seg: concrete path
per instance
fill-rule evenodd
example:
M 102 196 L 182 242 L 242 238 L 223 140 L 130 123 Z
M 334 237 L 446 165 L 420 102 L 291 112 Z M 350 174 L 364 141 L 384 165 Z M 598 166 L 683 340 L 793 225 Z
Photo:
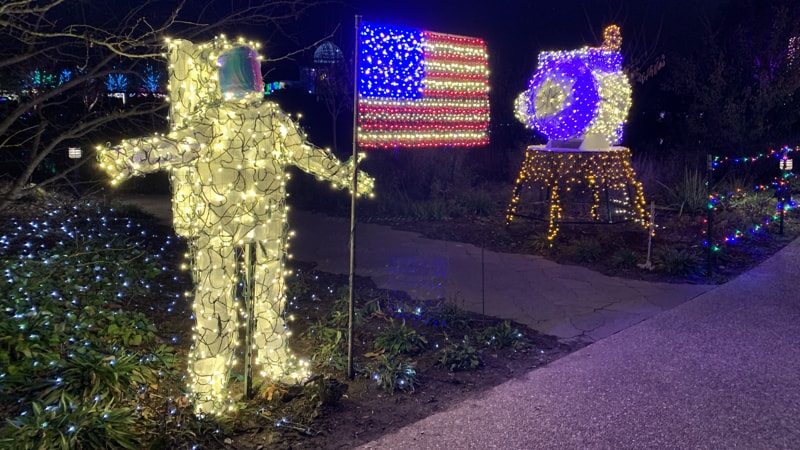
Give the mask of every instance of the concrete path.
M 582 267 L 561 265 L 537 256 L 495 253 L 467 244 L 426 239 L 415 233 L 394 230 L 390 227 L 371 224 L 359 224 L 357 230 L 357 274 L 371 278 L 379 288 L 402 290 L 419 299 L 444 299 L 468 310 L 523 323 L 536 330 L 565 339 L 579 339 L 592 342 L 609 336 L 710 290 L 714 286 L 646 282 L 606 276 Z M 349 269 L 349 219 L 290 210 L 290 227 L 296 233 L 290 244 L 290 252 L 296 260 L 318 263 L 319 270 L 346 275 Z M 169 198 L 165 196 L 127 196 L 120 201 L 135 204 L 170 224 L 171 216 Z
M 800 449 L 800 297 L 797 285 L 800 239 L 756 268 L 724 285 L 548 365 L 495 388 L 448 411 L 436 414 L 361 447 L 369 449 Z
M 358 224 L 357 229 L 357 274 L 370 277 L 380 288 L 403 290 L 415 298 L 426 299 L 444 298 L 468 310 L 523 323 L 539 331 L 566 339 L 577 338 L 594 341 L 604 338 L 709 290 L 712 286 L 647 282 L 609 277 L 582 267 L 561 265 L 537 256 L 496 253 L 468 244 L 427 239 L 415 233 L 394 230 L 390 227 L 370 224 Z M 290 223 L 296 234 L 289 251 L 299 260 L 316 262 L 320 270 L 335 273 L 347 273 L 349 257 L 349 220 L 294 210 L 290 215 Z

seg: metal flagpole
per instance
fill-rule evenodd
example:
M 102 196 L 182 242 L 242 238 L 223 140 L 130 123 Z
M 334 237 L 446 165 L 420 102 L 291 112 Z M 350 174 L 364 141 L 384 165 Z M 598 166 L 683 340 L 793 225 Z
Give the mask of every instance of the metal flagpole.
M 358 91 L 359 47 L 359 36 L 361 17 L 360 15 L 355 15 L 355 31 L 353 73 L 353 126 L 352 155 L 353 169 L 351 191 L 350 243 L 349 247 L 350 255 L 349 280 L 348 325 L 348 362 L 347 375 L 349 379 L 354 379 L 353 352 L 354 326 L 354 282 L 355 270 L 356 220 L 355 213 L 356 209 L 357 187 L 358 146 L 357 142 L 358 135 L 357 120 L 359 100 Z
M 708 204 L 707 207 L 707 228 L 706 232 L 707 242 L 707 271 L 706 278 L 710 279 L 713 275 L 714 254 L 712 234 L 713 230 L 713 204 L 711 201 L 711 192 L 712 186 L 714 165 L 713 164 L 713 158 L 711 154 L 707 154 L 707 164 L 706 183 Z
M 246 308 L 245 350 L 244 363 L 244 386 L 246 400 L 252 399 L 253 389 L 252 372 L 253 368 L 252 364 L 253 354 L 253 336 L 255 325 L 255 253 L 256 255 L 255 243 L 249 243 L 244 245 L 243 254 L 243 258 L 241 270 L 243 280 L 242 295 Z

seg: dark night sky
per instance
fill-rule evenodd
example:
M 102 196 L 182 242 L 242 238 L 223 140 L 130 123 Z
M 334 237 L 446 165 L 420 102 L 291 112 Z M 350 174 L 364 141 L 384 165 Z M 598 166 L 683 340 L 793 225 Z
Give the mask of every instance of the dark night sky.
M 355 15 L 359 14 L 363 21 L 482 38 L 486 41 L 489 55 L 490 97 L 493 127 L 509 126 L 523 130 L 514 116 L 513 107 L 515 97 L 525 89 L 536 68 L 538 52 L 550 50 L 567 50 L 601 44 L 603 27 L 614 23 L 622 27 L 623 53 L 641 54 L 647 48 L 651 64 L 658 55 L 672 51 L 687 52 L 697 45 L 700 23 L 711 16 L 725 0 L 555 0 L 547 2 L 539 0 L 340 0 L 315 7 L 312 15 L 299 20 L 292 29 L 296 38 L 283 49 L 294 50 L 310 46 L 331 34 L 348 59 L 352 55 L 355 32 Z M 293 60 L 274 65 L 265 64 L 267 81 L 298 79 L 298 67 L 310 64 L 313 51 L 307 51 Z M 634 86 L 634 102 L 640 110 L 659 108 L 658 101 L 649 100 L 649 89 Z M 281 106 L 290 110 L 308 111 L 308 105 L 295 103 L 285 96 Z M 267 49 L 277 50 L 276 42 L 265 42 Z M 515 135 L 503 132 L 494 136 L 507 135 L 512 141 Z M 281 53 L 266 54 L 270 58 Z
M 592 1 L 558 0 L 546 2 L 537 0 L 344 0 L 342 4 L 321 7 L 301 39 L 309 43 L 338 28 L 336 40 L 345 51 L 352 46 L 354 14 L 360 14 L 363 21 L 479 37 L 486 39 L 493 69 L 532 71 L 539 51 L 544 50 L 570 49 L 599 44 L 603 26 L 614 23 L 622 25 L 624 42 L 651 45 L 657 42 L 659 50 L 685 47 L 692 42 L 693 31 L 706 11 L 712 10 L 723 0 L 598 0 Z
M 494 126 L 519 125 L 513 115 L 513 99 L 525 88 L 536 67 L 538 52 L 548 50 L 566 50 L 601 44 L 602 29 L 609 24 L 621 25 L 623 35 L 623 55 L 629 52 L 639 54 L 646 48 L 650 54 L 650 63 L 660 54 L 672 51 L 690 51 L 697 44 L 698 28 L 704 18 L 709 18 L 724 0 L 596 0 L 592 1 L 556 0 L 547 2 L 535 0 L 341 0 L 315 8 L 314 15 L 297 23 L 295 38 L 290 44 L 292 50 L 310 46 L 333 33 L 333 42 L 340 46 L 347 58 L 351 55 L 355 33 L 354 16 L 360 14 L 363 21 L 482 38 L 487 42 L 490 70 L 490 97 Z M 277 67 L 266 75 L 266 80 L 297 79 L 297 66 L 309 64 L 313 51 L 308 51 L 294 60 Z M 276 47 L 267 42 L 267 49 Z
M 696 41 L 694 33 L 702 17 L 710 14 L 723 0 L 596 0 L 592 1 L 560 0 L 546 2 L 537 0 L 344 0 L 317 8 L 314 16 L 298 24 L 297 40 L 292 44 L 299 46 L 309 45 L 335 31 L 334 41 L 348 56 L 352 51 L 354 32 L 354 16 L 359 13 L 364 21 L 455 34 L 480 37 L 486 40 L 490 59 L 490 80 L 495 95 L 512 98 L 524 88 L 536 65 L 536 55 L 543 50 L 564 50 L 600 44 L 603 27 L 613 23 L 621 25 L 623 33 L 623 52 L 649 47 L 656 55 L 674 49 L 689 48 Z M 280 77 L 284 73 L 277 71 L 272 76 Z

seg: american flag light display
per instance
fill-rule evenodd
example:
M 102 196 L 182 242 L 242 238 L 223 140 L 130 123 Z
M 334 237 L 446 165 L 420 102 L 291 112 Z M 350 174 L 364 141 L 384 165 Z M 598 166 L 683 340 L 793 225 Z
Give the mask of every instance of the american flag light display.
M 358 137 L 359 146 L 367 148 L 478 146 L 488 144 L 489 107 L 488 90 L 488 70 L 486 46 L 482 39 L 363 23 L 360 29 Z

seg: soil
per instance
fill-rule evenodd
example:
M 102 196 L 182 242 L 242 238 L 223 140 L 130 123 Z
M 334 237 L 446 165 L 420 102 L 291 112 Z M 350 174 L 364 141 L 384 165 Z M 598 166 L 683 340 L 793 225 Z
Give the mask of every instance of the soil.
M 561 342 L 556 337 L 544 335 L 521 324 L 511 323 L 512 328 L 522 333 L 530 344 L 520 349 L 507 348 L 501 349 L 483 348 L 473 340 L 475 347 L 480 349 L 481 367 L 471 371 L 450 371 L 439 363 L 440 349 L 461 339 L 457 331 L 472 334 L 477 330 L 500 324 L 500 320 L 462 311 L 464 316 L 459 319 L 469 325 L 459 330 L 457 326 L 434 324 L 414 314 L 396 313 L 408 304 L 432 312 L 443 305 L 440 300 L 413 301 L 403 292 L 377 289 L 369 279 L 357 278 L 356 309 L 380 302 L 380 309 L 363 318 L 356 329 L 353 349 L 355 373 L 353 380 L 347 377 L 346 369 L 335 370 L 318 367 L 312 371 L 317 378 L 336 386 L 346 385 L 346 391 L 339 401 L 334 401 L 311 413 L 314 418 L 308 418 L 308 388 L 295 394 L 277 389 L 282 395 L 280 401 L 265 399 L 263 392 L 272 392 L 273 386 L 263 390 L 235 420 L 235 426 L 223 437 L 205 442 L 206 448 L 239 449 L 344 449 L 357 447 L 426 417 L 468 400 L 476 400 L 493 387 L 554 361 L 582 347 L 581 342 Z M 308 359 L 314 353 L 314 343 L 305 338 L 305 329 L 329 315 L 332 303 L 348 281 L 346 277 L 317 271 L 312 264 L 294 263 L 294 275 L 289 281 L 289 292 L 304 292 L 290 305 L 293 315 L 304 318 L 292 324 L 293 337 L 289 345 L 297 356 Z M 424 350 L 413 352 L 406 356 L 415 369 L 419 384 L 413 391 L 392 393 L 380 388 L 372 376 L 378 352 L 373 344 L 375 335 L 380 329 L 402 323 L 426 337 L 427 343 Z

